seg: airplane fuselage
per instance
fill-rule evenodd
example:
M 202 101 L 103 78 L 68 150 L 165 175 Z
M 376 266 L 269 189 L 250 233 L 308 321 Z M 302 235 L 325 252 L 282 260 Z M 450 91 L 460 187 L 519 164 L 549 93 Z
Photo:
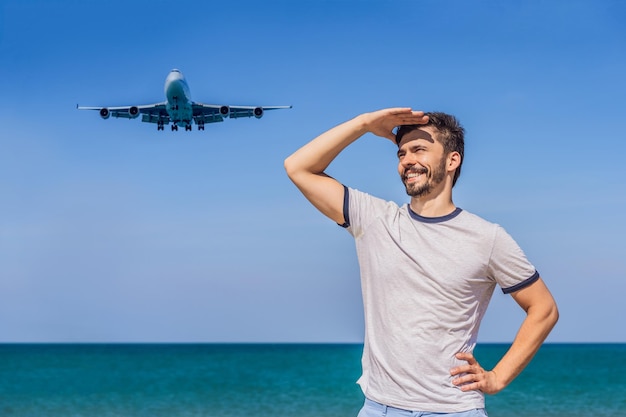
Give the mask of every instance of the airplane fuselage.
M 178 70 L 174 68 L 168 75 L 165 82 L 164 90 L 167 101 L 166 110 L 170 117 L 171 122 L 175 125 L 183 126 L 188 129 L 187 126 L 191 126 L 192 120 L 192 105 L 189 87 L 182 73 Z

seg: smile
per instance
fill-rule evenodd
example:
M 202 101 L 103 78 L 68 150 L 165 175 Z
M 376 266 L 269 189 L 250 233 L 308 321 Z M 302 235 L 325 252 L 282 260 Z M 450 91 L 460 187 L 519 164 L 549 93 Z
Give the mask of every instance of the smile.
M 406 181 L 413 181 L 425 174 L 429 171 L 425 168 L 417 168 L 413 167 L 406 171 L 405 170 L 404 179 Z

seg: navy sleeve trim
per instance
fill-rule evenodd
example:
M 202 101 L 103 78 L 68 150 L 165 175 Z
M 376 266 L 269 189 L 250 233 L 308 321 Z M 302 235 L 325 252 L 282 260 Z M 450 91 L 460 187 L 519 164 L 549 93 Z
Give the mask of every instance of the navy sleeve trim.
M 536 270 L 535 273 L 529 278 L 524 281 L 517 284 L 511 287 L 505 288 L 502 289 L 503 293 L 505 294 L 509 294 L 515 292 L 524 288 L 528 286 L 537 281 L 540 277 L 539 273 Z
M 346 228 L 350 226 L 349 211 L 349 192 L 348 187 L 344 185 L 344 189 L 343 210 L 343 214 L 345 222 L 343 224 L 339 224 L 340 227 Z

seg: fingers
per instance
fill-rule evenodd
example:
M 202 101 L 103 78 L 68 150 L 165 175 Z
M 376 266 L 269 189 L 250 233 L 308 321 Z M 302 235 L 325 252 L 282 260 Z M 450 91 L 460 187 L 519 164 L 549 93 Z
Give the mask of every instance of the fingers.
M 387 109 L 389 116 L 393 116 L 395 119 L 396 125 L 415 124 L 422 124 L 427 123 L 429 117 L 425 115 L 423 111 L 414 111 L 410 108 L 393 108 L 391 109 Z
M 467 362 L 467 364 L 450 369 L 451 376 L 462 375 L 452 381 L 454 385 L 461 385 L 474 382 L 482 378 L 484 370 L 478 363 L 471 353 L 461 352 L 455 355 L 456 358 Z
M 456 358 L 460 360 L 467 361 L 470 365 L 478 363 L 472 353 L 466 352 L 460 352 L 455 355 Z
M 365 124 L 367 130 L 377 135 L 388 139 L 395 142 L 395 133 L 392 132 L 394 128 L 401 125 L 420 124 L 424 124 L 428 122 L 428 117 L 424 115 L 424 111 L 414 111 L 410 108 L 396 107 L 398 108 L 390 108 L 363 115 L 362 119 Z
M 452 380 L 452 384 L 458 387 L 461 391 L 482 390 L 486 385 L 486 374 L 482 368 L 476 365 L 469 365 L 456 368 L 451 371 L 451 375 L 462 375 Z
M 398 108 L 393 108 L 383 109 L 370 114 L 376 119 L 380 117 L 382 119 L 392 120 L 397 123 L 406 124 L 420 122 L 427 123 L 428 118 L 423 111 L 414 111 L 410 108 L 406 108 L 396 107 Z
M 405 114 L 409 114 L 413 113 L 413 112 L 412 108 L 408 107 L 394 107 L 396 108 L 392 108 L 382 109 L 381 111 L 389 114 L 400 115 Z
M 482 371 L 482 369 L 475 358 L 472 353 L 466 352 L 460 352 L 455 355 L 457 359 L 468 362 L 466 365 L 459 366 L 451 369 L 451 375 L 455 375 L 463 373 L 471 372 L 476 373 L 474 372 Z
M 467 364 L 469 365 L 465 365 L 453 368 L 449 371 L 452 376 L 466 374 L 475 374 L 479 373 L 484 372 L 483 368 L 480 365 L 476 364 Z
M 497 378 L 494 371 L 485 371 L 471 353 L 461 352 L 455 355 L 457 359 L 466 361 L 468 365 L 464 365 L 453 368 L 450 371 L 451 376 L 459 376 L 452 380 L 452 384 L 458 387 L 462 391 L 478 390 L 490 394 L 498 392 L 501 388 L 498 388 Z
M 406 107 L 396 107 L 363 114 L 358 117 L 365 130 L 378 136 L 386 138 L 395 143 L 395 137 L 394 128 L 401 125 L 424 124 L 428 122 L 428 118 L 423 111 L 414 111 L 410 108 Z
M 502 387 L 498 388 L 498 384 L 496 376 L 492 371 L 488 372 L 472 373 L 455 379 L 451 382 L 463 392 L 474 390 L 478 390 L 488 394 L 494 394 L 500 391 Z
M 469 380 L 463 381 L 459 380 L 455 380 L 451 382 L 462 392 L 473 391 L 478 391 L 487 392 L 486 386 L 486 382 L 484 380 L 478 381 L 473 381 Z

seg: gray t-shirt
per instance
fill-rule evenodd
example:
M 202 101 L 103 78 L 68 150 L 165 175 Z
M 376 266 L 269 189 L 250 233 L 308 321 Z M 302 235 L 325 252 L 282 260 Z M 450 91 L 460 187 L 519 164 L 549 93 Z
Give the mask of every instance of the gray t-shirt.
M 347 187 L 344 211 L 347 229 L 355 239 L 360 268 L 366 328 L 362 363 L 363 373 L 358 382 L 367 398 L 389 406 L 415 411 L 456 412 L 484 407 L 484 395 L 478 391 L 463 392 L 451 383 L 450 368 L 466 363 L 455 359 L 457 352 L 472 352 L 476 343 L 479 326 L 497 283 L 505 293 L 516 291 L 537 280 L 539 275 L 514 240 L 499 226 L 458 208 L 451 215 L 435 218 L 420 217 L 407 206 L 401 206 Z

